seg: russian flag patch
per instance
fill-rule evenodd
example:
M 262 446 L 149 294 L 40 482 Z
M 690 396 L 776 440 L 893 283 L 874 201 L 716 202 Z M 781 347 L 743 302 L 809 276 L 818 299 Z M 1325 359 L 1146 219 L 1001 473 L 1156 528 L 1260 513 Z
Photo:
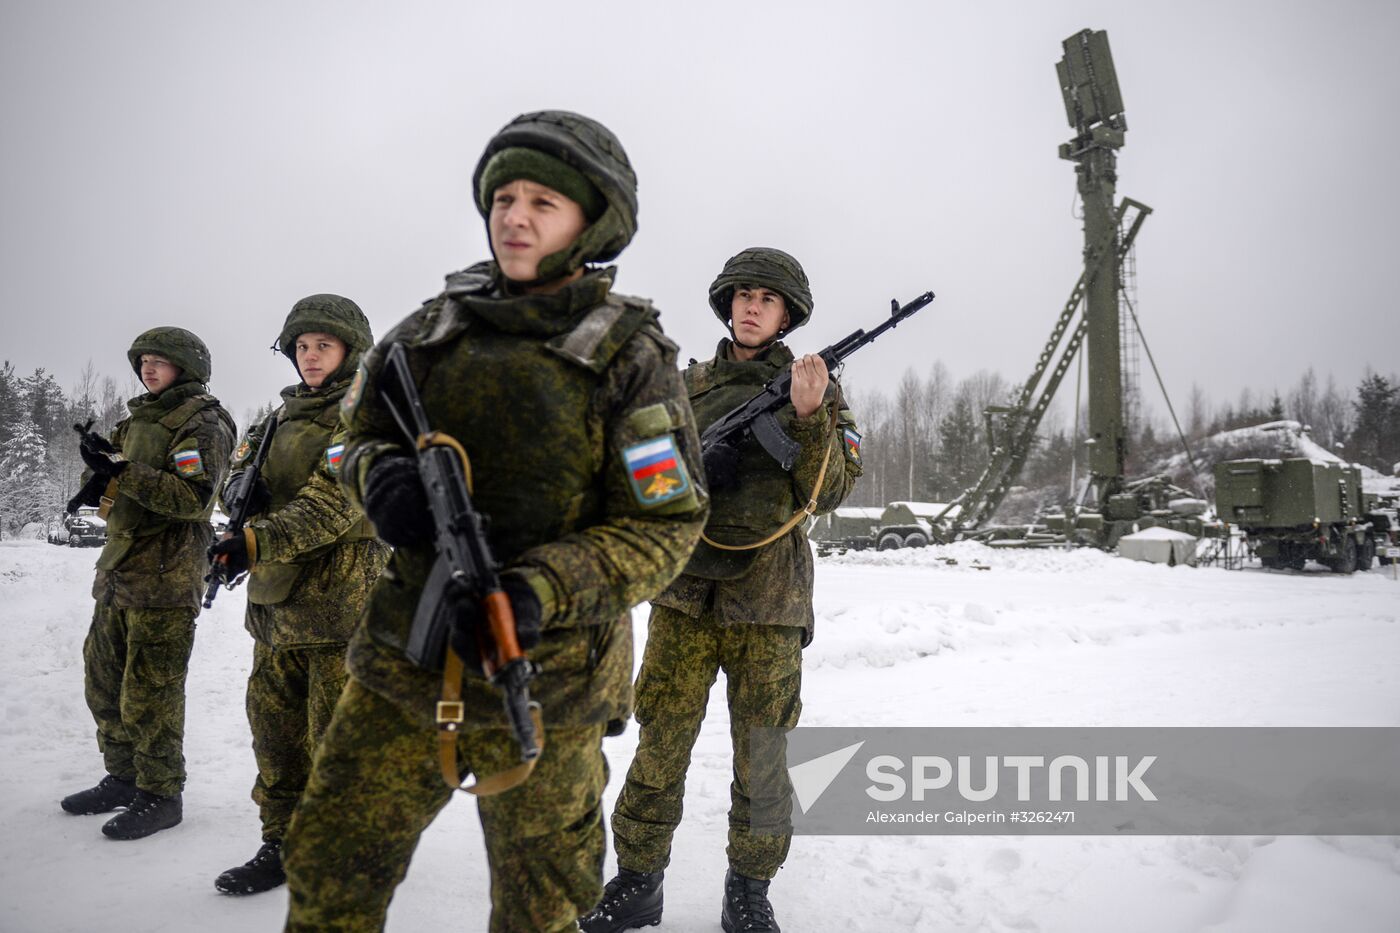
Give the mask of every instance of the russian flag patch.
M 678 452 L 672 435 L 668 434 L 632 446 L 623 450 L 623 458 L 631 486 L 638 503 L 645 507 L 655 506 L 676 498 L 686 493 L 690 487 L 685 465 Z
M 344 443 L 340 444 L 335 444 L 327 448 L 325 452 L 325 457 L 327 470 L 333 475 L 338 475 L 339 470 L 344 450 Z
M 861 435 L 854 430 L 848 427 L 843 429 L 844 439 L 846 451 L 849 457 L 854 461 L 860 463 L 860 451 Z
M 177 451 L 172 455 L 176 471 L 180 476 L 192 477 L 204 474 L 204 469 L 201 455 L 197 449 Z

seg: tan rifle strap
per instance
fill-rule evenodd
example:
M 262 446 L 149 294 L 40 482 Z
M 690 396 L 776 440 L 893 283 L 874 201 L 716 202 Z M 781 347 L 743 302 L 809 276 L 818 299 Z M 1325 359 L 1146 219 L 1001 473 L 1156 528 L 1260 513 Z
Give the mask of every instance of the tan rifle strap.
M 731 551 L 746 551 L 763 547 L 780 539 L 808 517 L 815 514 L 817 502 L 831 458 L 832 444 L 831 434 L 837 423 L 840 407 L 840 394 L 832 400 L 832 412 L 825 436 L 827 445 L 820 468 L 807 504 L 796 512 L 776 531 L 767 537 L 757 542 L 741 545 L 722 544 L 711 539 L 702 531 L 701 540 L 708 545 L 720 550 Z
M 457 757 L 457 741 L 464 718 L 464 708 L 461 697 L 461 686 L 465 663 L 450 645 L 446 653 L 441 700 L 437 705 L 436 718 L 438 733 L 439 764 L 442 778 L 450 788 L 479 796 L 491 796 L 510 789 L 524 782 L 531 774 L 539 758 L 532 759 L 498 773 L 479 778 L 474 784 L 465 787 L 461 782 L 461 773 Z M 545 742 L 540 704 L 531 703 L 531 713 L 542 754 Z

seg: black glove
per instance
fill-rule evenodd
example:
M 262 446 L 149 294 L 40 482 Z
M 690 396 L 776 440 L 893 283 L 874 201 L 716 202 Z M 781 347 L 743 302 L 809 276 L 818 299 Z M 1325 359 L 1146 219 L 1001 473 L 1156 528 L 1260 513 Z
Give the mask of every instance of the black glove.
M 219 541 L 212 545 L 207 552 L 210 562 L 222 562 L 225 566 L 225 580 L 232 580 L 250 570 L 250 557 L 245 533 L 239 533 L 227 539 Z
M 250 497 L 245 515 L 260 515 L 266 511 L 271 501 L 270 489 L 261 475 L 257 477 L 250 492 L 245 489 L 248 476 L 247 471 L 242 471 L 232 477 L 225 491 L 224 501 L 233 508 L 246 496 Z
M 118 452 L 116 447 L 108 440 L 95 432 L 87 431 L 81 431 L 82 438 L 79 445 L 100 454 L 114 454 Z M 82 426 L 74 425 L 76 429 Z
M 739 463 L 739 453 L 736 447 L 726 443 L 716 443 L 703 451 L 702 458 L 708 489 L 713 492 L 731 489 L 738 485 Z
M 507 576 L 502 578 L 502 588 L 509 599 L 515 619 L 517 640 L 522 651 L 527 651 L 539 644 L 541 636 L 542 606 L 532 587 L 522 578 Z M 479 674 L 483 674 L 480 645 L 477 637 L 478 627 L 488 625 L 481 604 L 474 599 L 464 598 L 459 603 L 454 614 L 451 633 L 451 644 L 467 668 Z
M 435 531 L 426 495 L 415 459 L 406 455 L 386 455 L 377 460 L 366 475 L 363 502 L 366 515 L 374 525 L 381 540 L 395 548 L 430 540 Z
M 113 459 L 119 456 L 111 444 L 98 436 L 89 434 L 85 436 L 79 447 L 80 456 L 87 467 L 96 476 L 111 478 L 119 475 L 128 465 L 125 459 Z M 89 438 L 95 439 L 93 443 L 89 443 Z
M 95 507 L 101 505 L 101 496 L 108 482 L 106 477 L 94 474 L 72 499 L 67 503 L 65 511 L 70 515 L 76 513 L 81 506 L 91 506 Z

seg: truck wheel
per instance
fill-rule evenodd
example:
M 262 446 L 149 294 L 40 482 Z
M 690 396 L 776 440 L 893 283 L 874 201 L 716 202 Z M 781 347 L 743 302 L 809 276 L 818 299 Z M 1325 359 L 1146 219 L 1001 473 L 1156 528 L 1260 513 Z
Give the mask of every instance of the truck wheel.
M 1260 556 L 1260 562 L 1263 569 L 1278 569 L 1280 566 L 1280 562 L 1276 557 L 1268 556 Z
M 69 547 L 76 548 L 81 546 L 81 541 L 78 535 L 70 535 L 67 542 Z
M 882 535 L 879 539 L 877 545 L 877 549 L 881 551 L 896 549 L 900 548 L 904 542 L 901 536 L 893 532 Z
M 903 546 L 913 548 L 919 548 L 927 546 L 929 542 L 927 536 L 919 532 L 915 532 L 910 534 L 904 539 Z
M 1372 567 L 1375 557 L 1375 553 L 1376 547 L 1374 539 L 1368 537 L 1359 549 L 1357 559 L 1357 570 L 1362 571 L 1369 571 Z
M 1345 535 L 1342 542 L 1341 555 L 1329 564 L 1334 572 L 1344 574 L 1351 574 L 1356 571 L 1358 563 L 1357 547 L 1354 538 Z

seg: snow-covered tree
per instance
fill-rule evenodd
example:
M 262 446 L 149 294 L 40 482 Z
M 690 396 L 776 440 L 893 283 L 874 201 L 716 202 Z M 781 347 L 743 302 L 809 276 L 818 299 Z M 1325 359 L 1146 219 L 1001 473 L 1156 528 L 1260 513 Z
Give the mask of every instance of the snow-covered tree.
M 11 436 L 0 448 L 0 520 L 9 532 L 16 532 L 27 523 L 47 520 L 62 508 L 62 493 L 52 476 L 48 462 L 46 445 L 37 425 L 26 415 L 15 425 Z

